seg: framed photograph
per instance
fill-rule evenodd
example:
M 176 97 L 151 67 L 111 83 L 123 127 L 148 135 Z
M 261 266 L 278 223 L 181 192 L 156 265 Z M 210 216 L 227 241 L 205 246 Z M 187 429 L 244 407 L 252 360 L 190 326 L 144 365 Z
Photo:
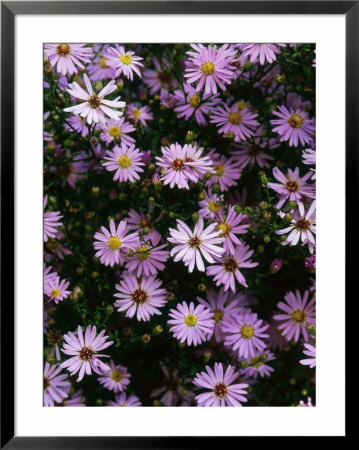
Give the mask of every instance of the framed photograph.
M 350 289 L 344 268 L 354 250 L 346 247 L 345 235 L 355 235 L 354 220 L 346 220 L 348 209 L 357 203 L 359 7 L 358 2 L 216 1 L 1 2 L 1 449 L 144 448 L 201 448 L 223 440 L 256 437 L 346 437 L 346 340 L 345 293 Z

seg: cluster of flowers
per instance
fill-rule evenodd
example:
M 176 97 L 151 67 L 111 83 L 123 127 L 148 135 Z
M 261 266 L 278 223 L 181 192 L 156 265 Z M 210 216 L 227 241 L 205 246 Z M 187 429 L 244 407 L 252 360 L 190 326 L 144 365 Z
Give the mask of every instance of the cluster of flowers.
M 108 218 L 94 212 L 97 224 L 92 241 L 81 239 L 81 246 L 93 247 L 93 255 L 103 273 L 116 276 L 117 284 L 106 283 L 104 310 L 114 309 L 135 328 L 158 317 L 161 321 L 154 334 L 166 336 L 181 349 L 196 347 L 195 357 L 205 365 L 187 373 L 158 359 L 164 378 L 163 387 L 151 389 L 150 397 L 162 405 L 239 406 L 255 397 L 253 386 L 274 372 L 271 362 L 278 358 L 273 351 L 284 352 L 299 343 L 306 357 L 296 362 L 315 368 L 315 293 L 314 280 L 303 288 L 302 280 L 277 299 L 274 310 L 262 308 L 252 289 L 254 277 L 275 275 L 291 258 L 285 246 L 298 248 L 303 271 L 315 271 L 315 127 L 311 103 L 295 92 L 287 92 L 277 59 L 287 47 L 297 48 L 298 44 L 262 44 L 186 45 L 179 78 L 168 58 L 146 55 L 146 46 L 131 47 L 115 44 L 61 44 L 45 44 L 45 90 L 59 99 L 45 115 L 45 123 L 55 114 L 65 133 L 79 143 L 76 154 L 59 142 L 56 130 L 44 130 L 45 151 L 50 159 L 46 168 L 49 175 L 74 190 L 92 172 L 110 182 L 109 198 L 117 199 L 117 187 L 136 193 L 135 203 Z M 55 192 L 50 187 L 44 201 L 44 235 L 45 255 L 44 278 L 44 329 L 51 347 L 44 369 L 44 406 L 83 406 L 87 403 L 86 392 L 74 389 L 74 385 L 95 373 L 100 386 L 117 395 L 103 403 L 109 406 L 141 406 L 142 402 L 129 388 L 136 368 L 122 366 L 119 339 L 113 328 L 81 311 L 77 303 L 82 289 L 74 285 L 69 271 L 69 281 L 58 275 L 66 258 L 81 258 L 80 248 L 71 244 L 72 227 L 63 218 L 75 210 L 59 211 Z M 159 102 L 160 110 L 181 121 L 196 123 L 199 132 L 186 134 L 184 142 L 162 136 L 156 147 L 145 137 L 151 135 L 150 123 L 158 120 L 149 106 L 132 99 L 147 100 L 151 96 Z M 162 274 L 167 270 L 181 270 L 186 269 L 188 278 L 200 276 L 199 294 L 180 296 L 174 303 L 173 287 Z M 53 326 L 57 309 L 71 301 L 81 315 L 82 325 L 57 331 Z M 259 171 L 258 189 L 266 196 L 266 201 L 248 203 L 246 190 L 238 190 L 242 180 L 253 170 Z M 256 235 L 264 229 L 273 234 L 264 236 L 264 243 L 275 242 L 274 258 L 266 275 L 259 261 L 263 246 L 257 246 Z M 192 208 L 188 216 L 175 208 L 155 213 L 162 196 L 174 203 L 177 195 Z M 250 95 L 251 89 L 275 103 L 263 116 Z M 291 155 L 284 165 L 275 154 L 283 149 Z M 206 138 L 206 130 L 213 130 L 214 139 Z M 149 341 L 150 334 L 142 335 L 142 345 Z M 119 90 L 128 94 L 123 99 L 115 92 Z M 155 193 L 146 197 L 143 188 Z M 312 166 L 305 174 L 302 166 Z

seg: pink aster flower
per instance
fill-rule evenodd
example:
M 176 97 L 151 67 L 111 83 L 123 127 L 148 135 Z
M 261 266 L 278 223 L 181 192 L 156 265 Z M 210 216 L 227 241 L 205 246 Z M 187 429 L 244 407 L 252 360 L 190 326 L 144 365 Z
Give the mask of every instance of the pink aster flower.
M 153 95 L 155 94 L 163 88 L 168 89 L 172 89 L 177 87 L 178 83 L 176 79 L 168 69 L 170 68 L 170 63 L 163 57 L 160 62 L 156 57 L 153 57 L 152 61 L 155 67 L 155 70 L 149 69 L 145 69 L 143 72 L 143 80 L 146 85 L 150 88 L 150 94 Z
M 83 391 L 81 389 L 73 394 L 72 394 L 71 398 L 65 398 L 61 404 L 57 404 L 54 406 L 67 407 L 85 407 L 86 405 L 86 399 L 83 395 Z
M 239 295 L 233 294 L 229 292 L 225 292 L 222 287 L 218 293 L 213 290 L 206 291 L 207 300 L 197 297 L 198 302 L 203 305 L 208 309 L 213 312 L 215 324 L 214 329 L 214 335 L 217 342 L 223 341 L 224 337 L 222 330 L 222 326 L 223 322 L 229 319 L 233 315 L 237 314 L 242 311 L 242 306 Z
M 249 249 L 249 245 L 241 245 L 236 248 L 234 254 L 232 254 L 227 251 L 221 258 L 217 258 L 215 263 L 207 268 L 207 275 L 213 276 L 217 286 L 224 285 L 224 290 L 227 291 L 230 287 L 234 293 L 236 291 L 235 284 L 236 279 L 240 284 L 248 288 L 245 278 L 239 269 L 246 268 L 252 268 L 257 266 L 258 262 L 251 262 L 250 258 L 254 251 Z
M 309 338 L 306 328 L 306 324 L 315 324 L 315 298 L 312 298 L 308 303 L 309 291 L 305 291 L 302 299 L 300 292 L 297 289 L 295 293 L 291 292 L 288 293 L 284 296 L 286 303 L 280 301 L 277 306 L 280 310 L 284 312 L 283 314 L 278 314 L 274 315 L 274 320 L 282 322 L 278 327 L 278 329 L 283 330 L 283 336 L 289 341 L 293 338 L 295 342 L 298 342 L 301 333 L 307 342 Z
M 249 312 L 242 315 L 233 316 L 223 324 L 222 330 L 226 335 L 224 343 L 226 346 L 230 346 L 233 351 L 238 350 L 238 359 L 246 359 L 255 357 L 258 353 L 263 353 L 266 347 L 266 343 L 262 340 L 269 337 L 269 335 L 263 332 L 270 326 L 267 324 L 263 325 L 263 321 L 259 319 L 256 313 L 249 313 Z
M 63 75 L 67 74 L 71 75 L 78 72 L 78 67 L 84 69 L 84 65 L 81 63 L 89 63 L 93 54 L 93 50 L 92 47 L 85 47 L 86 44 L 75 44 L 61 43 L 59 44 L 44 44 L 44 51 L 45 55 L 49 60 L 51 65 L 56 68 L 57 72 Z
M 135 144 L 127 145 L 123 142 L 120 147 L 116 145 L 113 149 L 106 152 L 105 162 L 102 165 L 109 171 L 116 171 L 112 180 L 122 182 L 129 181 L 133 183 L 141 178 L 138 173 L 144 172 L 141 166 L 143 166 L 141 151 L 139 149 L 135 149 Z
M 151 316 L 155 314 L 160 315 L 163 313 L 157 308 L 165 306 L 166 300 L 166 289 L 160 289 L 161 281 L 157 279 L 154 276 L 144 277 L 139 281 L 134 275 L 129 275 L 116 286 L 116 290 L 119 292 L 114 295 L 117 299 L 113 306 L 118 307 L 118 312 L 126 311 L 126 317 L 132 318 L 136 315 L 137 320 L 142 321 L 149 321 Z
M 249 217 L 247 215 L 235 212 L 234 206 L 229 206 L 228 213 L 219 220 L 217 220 L 217 229 L 221 231 L 221 235 L 220 236 L 225 238 L 223 245 L 224 249 L 232 255 L 236 253 L 235 246 L 240 246 L 244 244 L 236 237 L 239 235 L 246 234 L 248 231 L 249 223 L 242 223 L 244 222 L 248 222 Z
M 298 210 L 295 214 L 290 226 L 284 229 L 276 231 L 276 234 L 281 235 L 289 233 L 286 241 L 281 243 L 283 245 L 297 245 L 300 239 L 304 246 L 306 243 L 311 253 L 313 253 L 315 245 L 315 238 L 313 234 L 317 233 L 316 232 L 316 202 L 314 201 L 307 212 L 304 209 L 303 203 L 299 203 Z
M 144 213 L 142 209 L 138 212 L 131 208 L 126 219 L 128 225 L 128 229 L 131 230 L 143 231 L 146 228 L 150 229 L 150 233 L 146 237 L 146 241 L 152 241 L 152 245 L 156 245 L 160 242 L 161 236 L 158 232 L 152 225 L 154 221 L 149 213 Z
M 207 156 L 202 156 L 203 148 L 197 148 L 189 144 L 185 144 L 183 147 L 177 143 L 175 144 L 171 144 L 170 147 L 161 147 L 162 157 L 156 157 L 157 163 L 163 173 L 161 178 L 166 186 L 168 183 L 172 189 L 175 185 L 181 189 L 189 189 L 188 181 L 191 181 L 195 183 L 208 171 L 213 171 L 213 164 L 211 159 Z
M 214 184 L 218 184 L 222 192 L 227 191 L 230 187 L 235 186 L 239 183 L 236 182 L 240 179 L 242 172 L 239 162 L 232 157 L 228 159 L 226 156 L 215 153 L 209 153 L 209 155 L 212 159 L 214 164 L 214 173 L 211 177 L 206 183 L 206 186 L 210 187 L 214 185 Z
M 311 149 L 307 149 L 302 151 L 302 160 L 304 164 L 309 165 L 316 165 L 316 154 L 315 150 Z M 312 178 L 314 181 L 316 178 L 316 169 L 314 168 L 309 169 L 314 172 Z
M 52 280 L 58 277 L 58 276 L 57 272 L 52 272 L 52 266 L 47 267 L 44 263 L 44 275 L 43 273 L 44 285 L 48 280 Z
M 269 350 L 265 350 L 264 352 L 247 360 L 249 366 L 240 372 L 244 377 L 248 377 L 256 379 L 260 376 L 262 378 L 270 376 L 274 369 L 270 366 L 267 363 L 276 359 L 274 355 Z
M 160 105 L 166 108 L 167 109 L 173 109 L 173 108 L 175 104 L 175 98 L 174 94 L 173 94 L 166 89 L 161 89 L 160 94 Z
M 49 238 L 55 238 L 59 228 L 64 223 L 59 220 L 63 217 L 60 213 L 59 211 L 52 211 L 48 212 L 44 212 L 43 234 L 44 238 L 44 242 L 47 242 Z M 48 196 L 46 195 L 45 194 L 43 207 L 46 208 L 48 200 Z
M 177 220 L 177 229 L 170 228 L 169 230 L 171 237 L 167 240 L 176 245 L 171 251 L 171 256 L 177 255 L 174 258 L 175 261 L 183 260 L 186 266 L 188 266 L 189 272 L 192 272 L 195 266 L 195 264 L 199 271 L 204 271 L 205 268 L 202 257 L 203 256 L 207 262 L 214 263 L 215 261 L 212 257 L 218 257 L 223 254 L 225 250 L 216 244 L 221 244 L 224 242 L 224 238 L 219 237 L 221 231 L 215 230 L 216 226 L 215 222 L 204 229 L 204 222 L 202 217 L 199 218 L 193 231 L 181 220 Z
M 229 406 L 242 406 L 241 402 L 248 402 L 245 396 L 247 393 L 245 389 L 249 386 L 243 383 L 231 384 L 236 380 L 238 380 L 240 376 L 239 372 L 236 372 L 234 366 L 229 365 L 225 371 L 222 363 L 214 363 L 214 371 L 208 366 L 205 367 L 206 370 L 196 374 L 193 383 L 201 388 L 209 390 L 196 396 L 198 406 L 208 407 L 211 406 L 218 406 L 222 407 Z
M 70 132 L 77 132 L 83 137 L 87 136 L 89 132 L 89 128 L 86 123 L 86 119 L 83 118 L 79 116 L 73 115 L 66 119 L 64 126 L 65 129 Z
M 184 117 L 187 121 L 193 114 L 198 125 L 203 126 L 207 124 L 205 117 L 212 108 L 218 103 L 219 95 L 205 94 L 201 97 L 195 89 L 189 84 L 184 84 L 183 90 L 179 89 L 174 91 L 174 96 L 175 106 L 174 110 L 179 118 Z
M 45 407 L 51 407 L 55 406 L 55 403 L 61 403 L 68 395 L 67 393 L 71 383 L 67 380 L 68 376 L 67 374 L 61 374 L 61 368 L 56 365 L 51 365 L 46 362 L 45 364 L 43 380 L 43 387 L 44 395 L 43 399 Z
M 233 76 L 234 68 L 230 63 L 234 62 L 236 57 L 236 51 L 227 44 L 223 45 L 219 48 L 215 45 L 204 46 L 201 44 L 190 44 L 195 51 L 190 51 L 186 52 L 188 56 L 184 77 L 187 78 L 187 83 L 196 83 L 196 92 L 200 91 L 204 88 L 204 94 L 217 93 L 217 86 L 223 90 L 227 89 L 225 85 L 231 83 Z
M 114 80 L 111 80 L 98 94 L 94 91 L 88 76 L 84 73 L 83 78 L 86 86 L 87 92 L 76 82 L 71 83 L 67 90 L 71 96 L 84 100 L 84 102 L 64 109 L 65 112 L 71 112 L 76 115 L 87 118 L 87 122 L 90 126 L 92 122 L 96 123 L 100 122 L 105 123 L 106 121 L 105 115 L 118 121 L 123 114 L 123 113 L 112 108 L 122 108 L 126 106 L 126 102 L 119 101 L 120 95 L 113 100 L 106 100 L 105 97 L 115 91 L 117 87 Z
M 132 51 L 126 51 L 124 47 L 117 44 L 115 44 L 115 47 L 111 47 L 107 50 L 105 55 L 107 60 L 107 64 L 112 68 L 116 69 L 115 77 L 116 77 L 122 74 L 128 79 L 133 80 L 133 71 L 141 78 L 141 73 L 139 68 L 144 66 L 140 61 L 144 59 L 138 56 Z
M 211 188 L 209 188 L 208 191 L 203 191 L 204 199 L 199 201 L 198 204 L 201 208 L 198 212 L 203 218 L 214 219 L 224 213 L 223 205 L 223 194 L 220 195 L 213 193 Z
M 116 229 L 114 221 L 111 218 L 110 223 L 110 232 L 103 225 L 100 232 L 95 233 L 94 237 L 96 240 L 94 243 L 94 247 L 97 251 L 95 256 L 100 258 L 100 263 L 107 265 L 114 266 L 114 264 L 123 264 L 125 255 L 127 254 L 128 250 L 135 250 L 138 245 L 139 237 L 137 232 L 128 234 L 129 229 L 127 228 L 126 221 L 121 221 Z
M 128 104 L 127 109 L 127 115 L 129 120 L 136 126 L 137 126 L 138 122 L 142 124 L 145 127 L 147 127 L 147 121 L 152 120 L 153 120 L 153 115 L 150 110 L 150 109 L 147 105 L 145 106 L 137 106 L 133 104 Z
M 240 46 L 244 56 L 250 57 L 250 62 L 254 63 L 259 61 L 262 66 L 267 62 L 271 63 L 275 61 L 277 57 L 276 55 L 281 53 L 280 47 L 285 47 L 285 44 L 244 44 Z
M 299 142 L 303 145 L 311 143 L 315 129 L 313 125 L 313 120 L 308 118 L 308 112 L 298 109 L 289 108 L 289 110 L 284 106 L 278 106 L 278 111 L 273 111 L 273 114 L 280 119 L 271 120 L 270 123 L 277 126 L 273 127 L 273 132 L 277 132 L 280 136 L 280 141 L 289 141 L 289 145 L 297 147 Z
M 250 164 L 254 165 L 255 164 L 262 168 L 268 168 L 269 166 L 268 161 L 272 161 L 274 158 L 266 153 L 267 150 L 271 150 L 279 147 L 280 145 L 277 140 L 278 139 L 270 138 L 268 139 L 261 135 L 265 131 L 261 126 L 257 131 L 255 136 L 252 137 L 250 142 L 243 143 L 237 146 L 238 150 L 233 151 L 232 154 L 237 160 L 241 164 L 242 169 Z
M 126 406 L 135 407 L 142 406 L 142 404 L 138 397 L 134 395 L 126 396 L 126 393 L 121 393 L 120 395 L 116 395 L 115 397 L 115 401 L 109 401 L 108 400 L 107 405 L 113 407 L 128 407 Z
M 55 301 L 56 305 L 60 301 L 61 301 L 67 298 L 72 292 L 67 290 L 69 283 L 64 279 L 60 281 L 60 277 L 50 277 L 52 278 L 47 278 L 44 284 L 44 292 L 50 299 Z
M 298 203 L 302 202 L 304 198 L 315 198 L 314 185 L 308 184 L 307 181 L 311 175 L 311 171 L 302 177 L 299 176 L 299 169 L 297 166 L 293 172 L 290 168 L 285 176 L 277 167 L 273 167 L 273 176 L 281 183 L 275 183 L 269 182 L 268 187 L 276 191 L 279 195 L 279 201 L 275 207 L 279 209 L 283 206 L 286 201 L 294 201 Z
M 106 388 L 116 393 L 126 391 L 128 384 L 129 386 L 131 374 L 128 373 L 127 368 L 121 365 L 116 365 L 112 359 L 109 364 L 110 370 L 105 371 L 103 375 L 98 378 L 98 381 Z
M 87 70 L 89 74 L 89 77 L 92 82 L 101 81 L 107 79 L 115 79 L 115 69 L 109 66 L 108 61 L 106 57 L 102 55 L 98 55 L 92 62 L 92 63 L 87 66 Z
M 167 261 L 169 257 L 169 251 L 165 250 L 168 244 L 158 245 L 159 241 L 160 235 L 154 235 L 150 242 L 144 242 L 137 248 L 132 256 L 129 256 L 126 265 L 126 269 L 130 272 L 132 272 L 139 277 L 143 275 L 147 277 L 151 275 L 156 275 L 158 271 L 162 271 L 166 268 L 163 263 Z
M 108 145 L 114 141 L 123 143 L 129 145 L 133 144 L 135 141 L 134 137 L 128 136 L 128 133 L 135 131 L 135 127 L 129 123 L 128 124 L 123 117 L 118 120 L 119 121 L 111 119 L 101 126 L 101 131 L 100 138 Z
M 306 358 L 299 361 L 300 364 L 305 365 L 309 365 L 310 368 L 312 368 L 316 367 L 316 348 L 308 343 L 304 343 L 304 345 L 305 349 L 303 351 L 304 355 L 309 356 L 309 358 Z
M 223 103 L 212 110 L 210 118 L 210 123 L 216 123 L 219 128 L 218 133 L 225 135 L 233 133 L 235 142 L 247 141 L 255 132 L 255 128 L 259 126 L 259 122 L 255 118 L 259 115 L 251 113 L 249 109 L 241 109 L 236 101 L 231 107 L 224 103 Z
M 77 337 L 74 333 L 70 332 L 64 335 L 64 340 L 67 341 L 63 344 L 62 353 L 72 356 L 60 365 L 61 368 L 67 368 L 71 376 L 78 372 L 79 374 L 77 381 L 80 382 L 85 374 L 90 375 L 92 374 L 92 370 L 99 375 L 101 375 L 103 371 L 107 371 L 111 369 L 99 359 L 102 357 L 110 357 L 107 355 L 97 353 L 113 344 L 113 341 L 106 342 L 109 337 L 105 336 L 105 332 L 103 329 L 97 336 L 97 331 L 96 326 L 88 325 L 84 334 L 80 325 L 78 326 Z
M 192 345 L 196 346 L 208 340 L 213 333 L 214 326 L 213 313 L 201 304 L 200 304 L 195 307 L 193 301 L 189 305 L 183 301 L 182 303 L 178 303 L 176 309 L 171 309 L 169 313 L 170 320 L 167 323 L 171 326 L 170 330 L 177 339 L 182 343 L 187 342 L 187 345 Z

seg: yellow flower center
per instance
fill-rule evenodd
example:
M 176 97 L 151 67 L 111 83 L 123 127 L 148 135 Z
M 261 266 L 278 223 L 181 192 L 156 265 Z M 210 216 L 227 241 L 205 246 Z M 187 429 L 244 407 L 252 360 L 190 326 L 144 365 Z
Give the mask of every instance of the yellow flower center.
M 289 125 L 294 128 L 299 128 L 303 125 L 304 121 L 298 114 L 292 114 L 288 120 Z
M 242 110 L 247 108 L 247 106 L 246 102 L 242 101 L 238 101 L 237 104 L 239 110 Z
M 107 59 L 102 57 L 103 58 L 100 58 L 99 62 L 99 66 L 104 69 L 106 68 L 110 68 L 109 67 L 106 63 Z
M 226 258 L 223 264 L 225 272 L 232 273 L 233 273 L 238 269 L 239 265 L 236 259 L 232 258 Z
M 192 107 L 196 107 L 200 104 L 201 100 L 201 98 L 197 95 L 192 95 L 194 96 L 190 97 L 189 102 Z
M 59 45 L 58 45 L 56 49 L 58 55 L 63 57 L 68 55 L 71 51 L 69 44 L 65 44 L 63 43 Z
M 126 54 L 122 54 L 124 55 L 121 55 L 120 59 L 123 64 L 127 65 L 131 64 L 132 60 L 132 59 L 131 55 Z
M 118 162 L 119 167 L 124 168 L 129 168 L 131 165 L 131 159 L 126 155 L 121 155 L 123 156 L 119 157 Z
M 213 310 L 214 314 L 214 319 L 217 324 L 220 323 L 224 315 L 224 312 L 223 311 L 218 309 L 215 309 Z
M 109 135 L 115 138 L 120 137 L 122 133 L 121 130 L 121 128 L 117 126 L 113 126 L 108 129 L 108 131 Z
M 124 376 L 122 372 L 118 371 L 113 371 L 111 375 L 111 379 L 116 382 L 119 382 L 123 380 Z
M 217 177 L 222 177 L 225 173 L 226 170 L 224 166 L 222 165 L 216 165 L 215 164 L 214 169 L 216 173 Z
M 211 62 L 208 61 L 201 65 L 201 69 L 204 74 L 208 76 L 209 75 L 213 74 L 215 71 L 215 65 Z
M 290 314 L 293 322 L 298 323 L 304 323 L 306 320 L 306 315 L 304 311 L 300 309 L 296 310 L 295 310 Z
M 195 316 L 191 314 L 188 314 L 185 318 L 184 320 L 186 325 L 189 327 L 195 327 L 198 321 L 198 318 Z
M 239 125 L 242 121 L 242 115 L 238 112 L 231 112 L 230 114 L 229 112 L 228 118 L 230 122 L 231 123 L 235 125 Z
M 107 245 L 109 249 L 113 251 L 117 250 L 122 246 L 122 242 L 119 238 L 115 236 L 111 236 L 107 242 Z
M 221 237 L 228 237 L 230 232 L 231 232 L 231 226 L 229 224 L 225 223 L 220 223 L 219 225 L 218 223 L 217 229 L 221 231 Z
M 137 252 L 137 258 L 142 261 L 147 259 L 150 257 L 151 253 L 150 249 L 148 249 L 148 247 L 144 245 L 138 248 L 136 254 Z
M 212 212 L 218 212 L 220 208 L 220 206 L 218 202 L 214 201 L 210 201 L 208 205 L 208 209 Z
M 244 339 L 249 339 L 253 337 L 254 333 L 254 331 L 252 327 L 248 325 L 243 325 L 240 330 L 240 333 Z
M 61 293 L 59 289 L 54 289 L 50 292 L 50 296 L 55 298 L 59 296 Z
M 138 109 L 133 109 L 132 112 L 132 116 L 135 118 L 139 117 L 141 114 L 140 110 Z
M 256 356 L 252 358 L 250 362 L 250 365 L 256 368 L 262 367 L 261 366 L 265 363 L 260 361 L 259 362 L 259 358 L 260 357 Z
M 214 392 L 213 390 L 215 396 L 221 398 L 221 399 L 228 393 L 228 389 L 226 384 L 222 382 L 215 385 L 214 390 Z

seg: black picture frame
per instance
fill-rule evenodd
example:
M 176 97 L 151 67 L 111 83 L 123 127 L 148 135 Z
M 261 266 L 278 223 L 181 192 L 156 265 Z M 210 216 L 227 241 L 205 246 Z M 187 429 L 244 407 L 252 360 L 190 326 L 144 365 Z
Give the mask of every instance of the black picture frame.
M 20 437 L 14 435 L 14 284 L 15 280 L 14 267 L 14 95 L 14 64 L 15 16 L 21 14 L 201 14 L 336 14 L 345 15 L 346 25 L 346 236 L 356 236 L 356 221 L 349 217 L 349 211 L 355 210 L 358 203 L 358 164 L 359 134 L 357 130 L 359 122 L 359 85 L 359 1 L 197 1 L 9 1 L 1 2 L 1 216 L 1 338 L 0 342 L 1 366 L 1 435 L 0 448 L 11 449 L 68 449 L 169 448 L 200 448 L 211 445 L 222 445 L 238 438 L 208 437 L 39 437 Z M 357 256 L 355 243 L 346 241 L 346 266 L 348 267 L 352 257 Z M 346 273 L 346 296 L 348 296 L 355 280 Z M 348 426 L 346 436 L 349 437 Z

